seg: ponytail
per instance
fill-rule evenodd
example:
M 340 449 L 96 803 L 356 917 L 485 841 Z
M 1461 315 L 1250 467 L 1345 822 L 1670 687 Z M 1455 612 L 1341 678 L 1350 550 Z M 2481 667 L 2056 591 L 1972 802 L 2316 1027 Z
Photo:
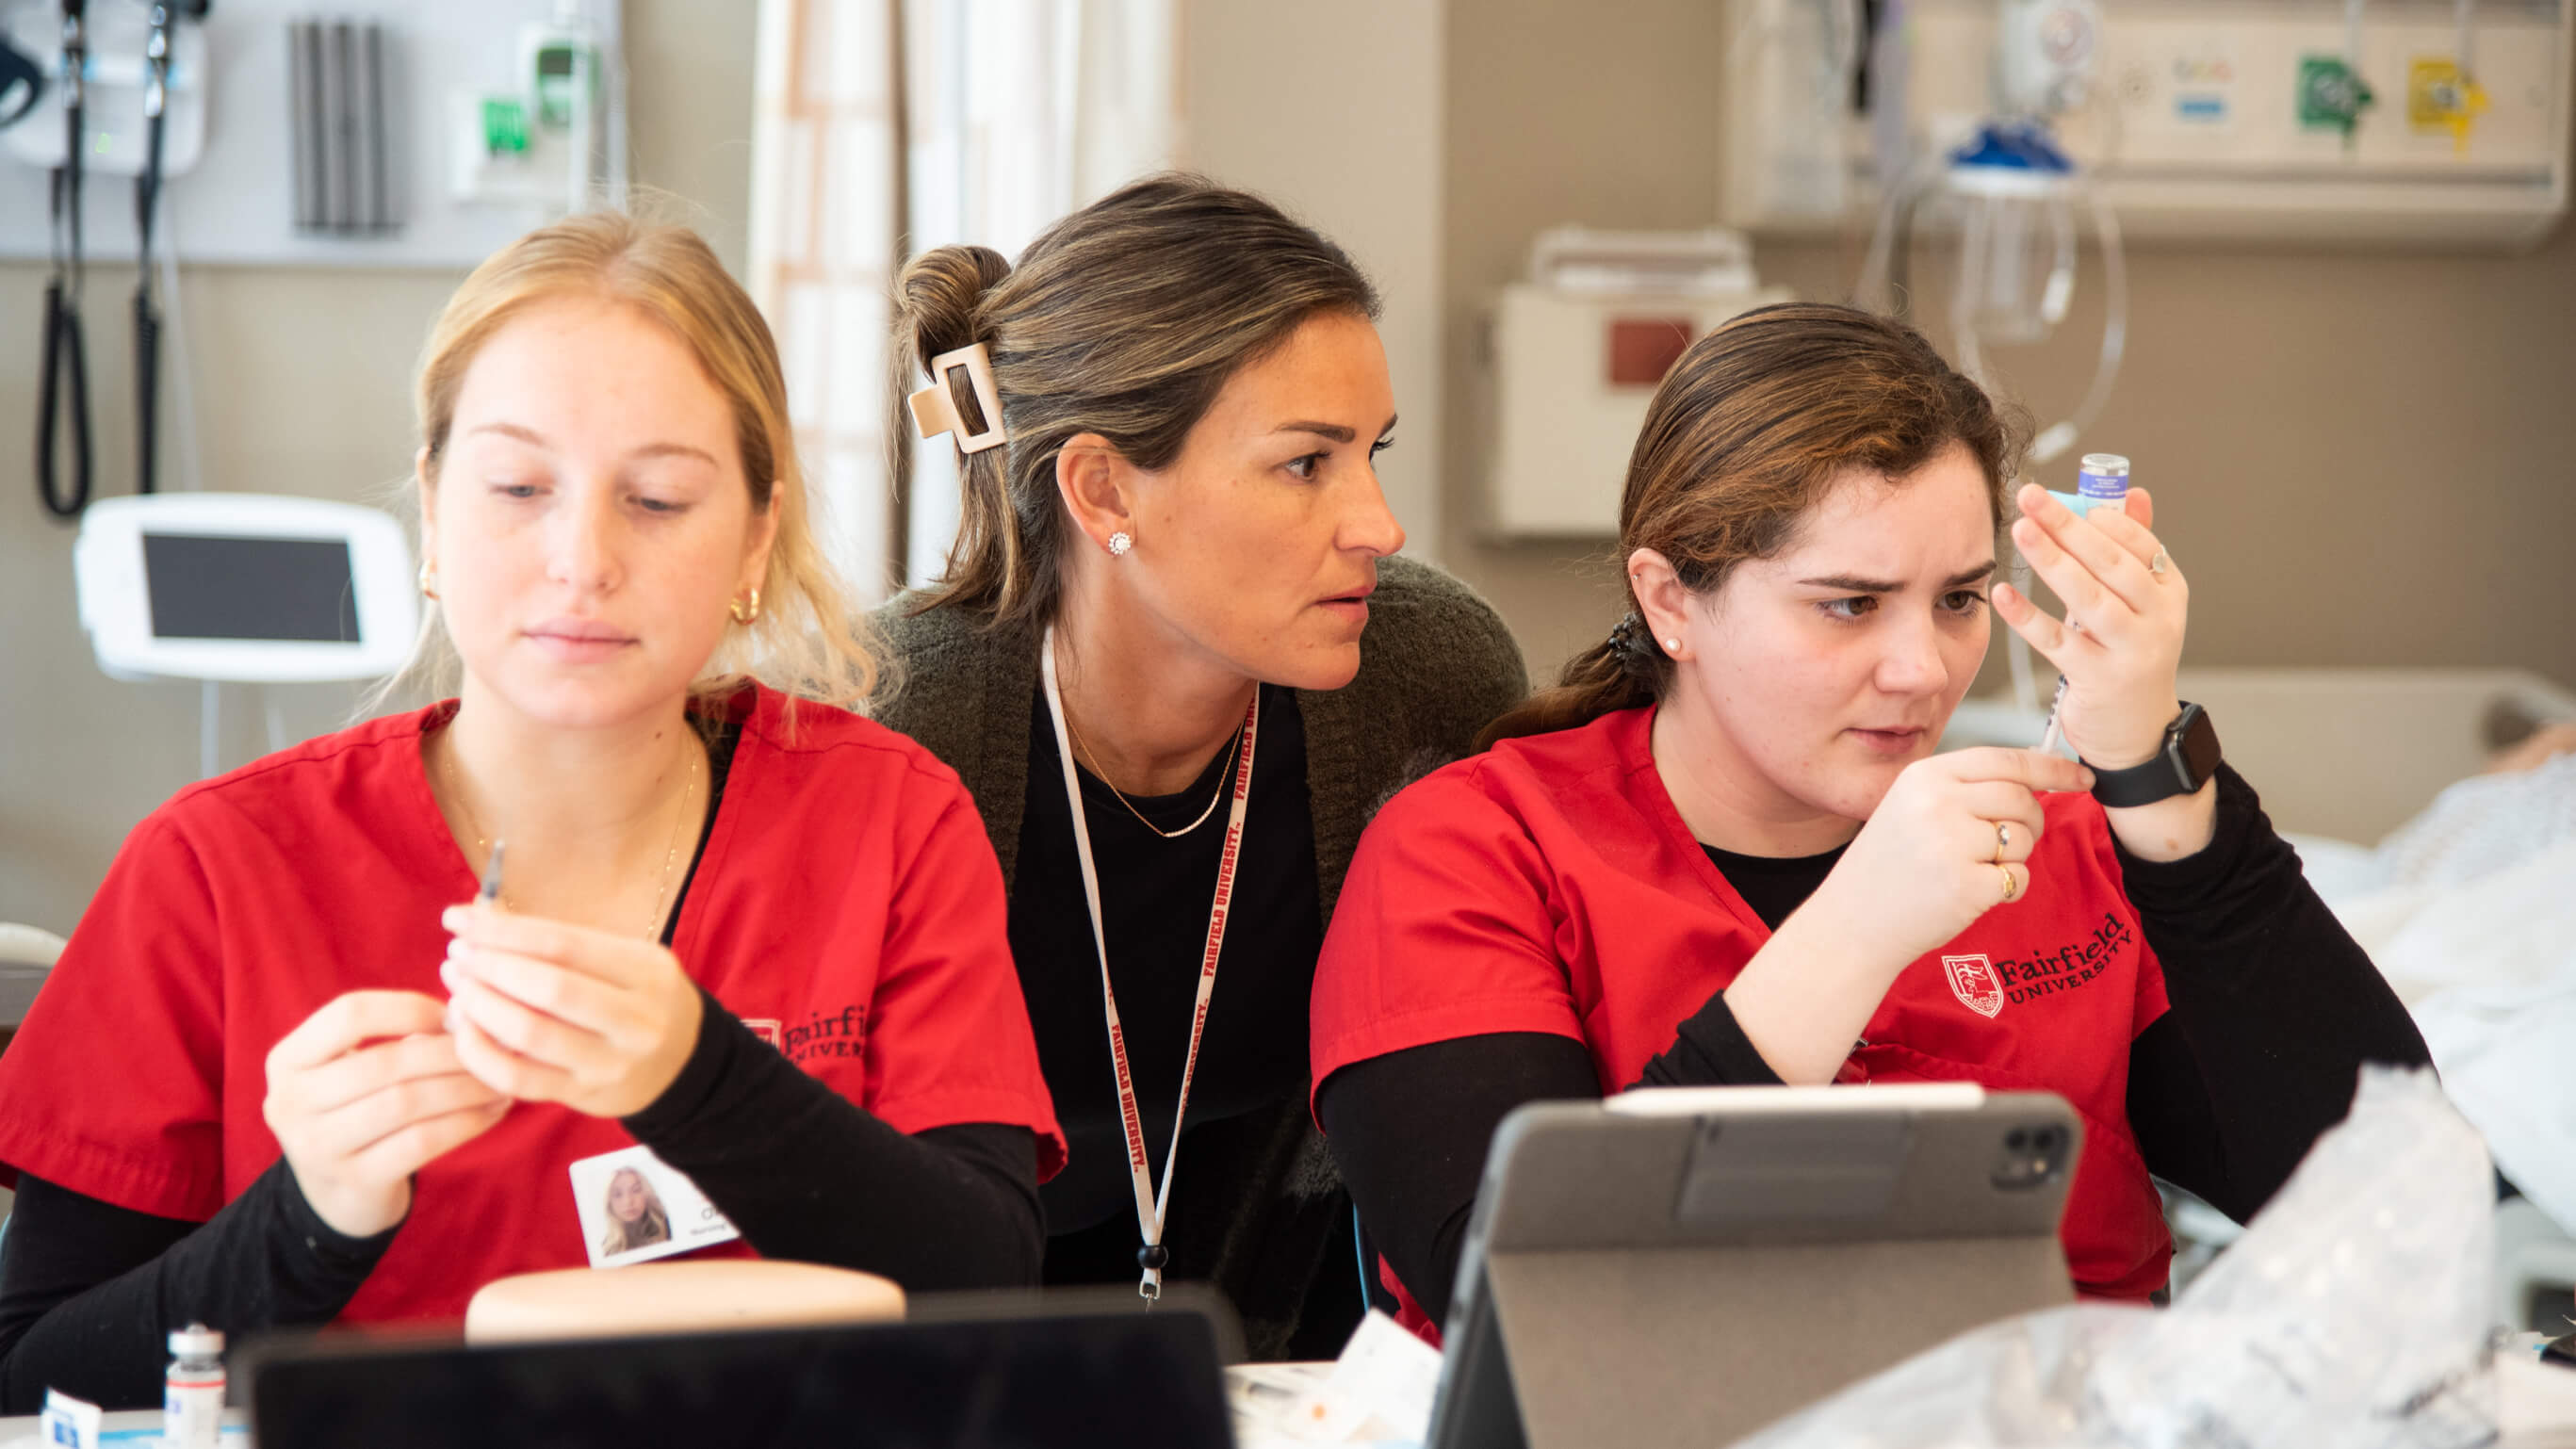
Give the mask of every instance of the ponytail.
M 1574 655 L 1563 668 L 1556 686 L 1539 692 L 1487 725 L 1475 738 L 1470 753 L 1482 752 L 1501 740 L 1578 727 L 1613 712 L 1655 703 L 1671 666 L 1669 659 L 1651 647 L 1641 615 L 1631 611 L 1614 627 L 1607 639 Z
M 1010 275 L 1012 265 L 997 252 L 977 245 L 948 245 L 920 254 L 905 267 L 897 284 L 899 321 L 888 431 L 891 472 L 898 497 L 910 497 L 914 456 L 912 419 L 904 404 L 916 377 L 927 375 L 930 359 L 984 341 L 981 315 L 986 294 Z M 960 520 L 945 566 L 943 596 L 992 613 L 1009 613 L 1042 582 L 1032 577 L 1031 558 L 1050 558 L 1057 515 L 1049 508 L 1023 519 L 1014 507 L 1007 479 L 1005 449 L 989 449 L 974 454 L 958 453 Z M 974 431 L 989 425 L 972 387 L 953 376 L 944 380 L 961 419 Z

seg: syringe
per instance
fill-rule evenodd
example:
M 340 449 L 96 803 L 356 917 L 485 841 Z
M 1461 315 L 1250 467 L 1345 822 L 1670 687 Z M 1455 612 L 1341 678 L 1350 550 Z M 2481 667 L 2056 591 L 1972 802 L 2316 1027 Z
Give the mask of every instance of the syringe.
M 2130 459 L 2121 455 L 2097 453 L 2083 455 L 2080 461 L 2076 494 L 2051 493 L 2080 517 L 2099 507 L 2124 511 L 2131 469 Z M 2061 742 L 2059 711 L 2067 689 L 2067 679 L 2061 671 L 2038 748 L 2043 752 L 2056 752 Z M 2064 622 L 2068 632 L 2081 632 L 2080 622 L 2070 613 Z

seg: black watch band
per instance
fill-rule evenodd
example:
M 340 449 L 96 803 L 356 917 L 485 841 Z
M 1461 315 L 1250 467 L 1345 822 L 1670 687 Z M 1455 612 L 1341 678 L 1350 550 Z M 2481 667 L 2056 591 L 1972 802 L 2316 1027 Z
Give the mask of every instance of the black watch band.
M 2207 713 L 2196 703 L 2185 702 L 2166 730 L 2157 756 L 2140 765 L 2122 770 L 2096 769 L 2092 795 L 2107 808 L 2127 808 L 2152 804 L 2171 797 L 2195 792 L 2212 777 L 2222 757 L 2218 738 Z

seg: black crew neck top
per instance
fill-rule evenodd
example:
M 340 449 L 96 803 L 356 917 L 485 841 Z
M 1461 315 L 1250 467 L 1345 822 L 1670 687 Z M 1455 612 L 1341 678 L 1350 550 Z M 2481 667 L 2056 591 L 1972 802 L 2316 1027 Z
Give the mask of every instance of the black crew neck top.
M 1133 1280 L 1140 1241 L 1094 941 L 1052 721 L 1041 688 L 1033 694 L 1026 804 L 1007 926 L 1046 1078 L 1069 1149 L 1068 1166 L 1041 1189 L 1051 1239 L 1046 1277 L 1057 1282 Z M 1303 726 L 1293 690 L 1262 685 L 1251 787 L 1229 918 L 1188 1108 L 1172 1211 L 1176 1217 L 1195 1198 L 1216 1198 L 1235 1185 L 1192 1181 L 1190 1140 L 1206 1125 L 1268 1107 L 1303 1092 L 1308 1070 L 1308 1008 L 1322 925 Z M 1228 815 L 1240 737 L 1183 790 L 1169 796 L 1122 797 L 1076 762 L 1099 884 L 1108 958 L 1153 1180 L 1158 1188 L 1165 1170 Z M 1167 840 L 1137 818 L 1177 831 L 1206 810 L 1217 801 L 1197 828 Z M 1099 1239 L 1096 1253 L 1067 1240 L 1086 1229 Z
M 1774 930 L 1814 892 L 1842 857 L 1848 845 L 1815 855 L 1796 857 L 1768 857 L 1736 853 L 1703 843 L 1701 849 L 1763 923 Z

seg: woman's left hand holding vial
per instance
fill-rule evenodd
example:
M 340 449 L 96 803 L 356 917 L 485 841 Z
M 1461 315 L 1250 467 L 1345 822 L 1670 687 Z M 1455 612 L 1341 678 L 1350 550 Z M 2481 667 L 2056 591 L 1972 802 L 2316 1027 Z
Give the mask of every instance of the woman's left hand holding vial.
M 672 952 L 655 942 L 473 904 L 450 908 L 443 922 L 454 935 L 441 975 L 450 992 L 457 1058 L 468 1071 L 493 1089 L 524 1100 L 556 1101 L 592 1116 L 621 1117 L 641 1111 L 668 1089 L 695 1047 L 703 1013 L 701 997 Z
M 2067 682 L 2057 706 L 2059 727 L 2079 758 L 2096 770 L 2122 770 L 2148 762 L 2162 750 L 2165 732 L 2180 712 L 2177 679 L 2188 614 L 2188 584 L 2152 530 L 2153 502 L 2146 489 L 2132 486 L 2121 509 L 2098 508 L 2082 518 L 2034 484 L 2019 489 L 2010 536 L 2024 559 L 2065 605 L 2069 622 L 2048 615 L 2019 591 L 1999 582 L 1993 590 L 1996 613 L 2035 650 L 2056 666 Z M 2153 860 L 2173 860 L 2198 852 L 2215 833 L 2215 791 L 2207 789 L 2147 806 L 2108 811 L 2113 830 L 2132 853 Z

